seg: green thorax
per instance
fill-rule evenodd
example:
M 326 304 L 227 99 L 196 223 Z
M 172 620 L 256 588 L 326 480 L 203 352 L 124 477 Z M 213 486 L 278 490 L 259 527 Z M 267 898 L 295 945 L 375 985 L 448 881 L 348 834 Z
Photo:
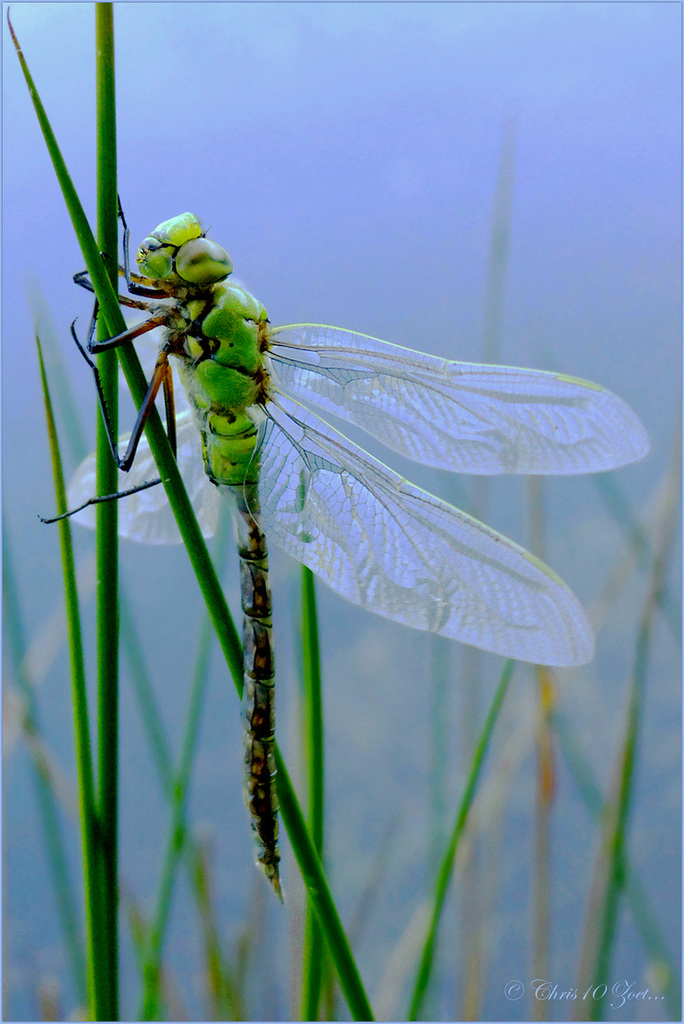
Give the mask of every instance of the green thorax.
M 225 281 L 232 269 L 230 258 L 220 246 L 204 237 L 198 219 L 189 213 L 160 224 L 142 244 L 138 252 L 138 264 L 141 274 L 155 280 L 174 302 L 176 316 L 167 331 L 166 345 L 169 353 L 177 356 L 179 373 L 201 434 L 206 473 L 214 483 L 239 486 L 247 480 L 254 482 L 258 476 L 258 459 L 255 453 L 260 406 L 265 404 L 267 379 L 263 364 L 263 352 L 267 345 L 267 315 L 264 306 L 241 286 Z

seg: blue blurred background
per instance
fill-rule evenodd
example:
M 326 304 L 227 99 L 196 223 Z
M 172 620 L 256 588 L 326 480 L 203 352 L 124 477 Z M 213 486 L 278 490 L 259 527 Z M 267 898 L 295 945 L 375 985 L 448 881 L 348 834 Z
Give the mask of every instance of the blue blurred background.
M 510 250 L 498 362 L 553 369 L 596 380 L 624 397 L 642 418 L 653 444 L 648 460 L 613 474 L 634 515 L 657 524 L 657 490 L 669 463 L 680 395 L 680 165 L 681 9 L 677 3 L 144 4 L 116 4 L 120 194 L 135 245 L 160 221 L 189 209 L 232 255 L 237 277 L 265 303 L 273 324 L 321 320 L 454 359 L 481 359 L 494 196 L 505 139 L 513 158 Z M 355 944 L 371 1000 L 386 1019 L 400 1018 L 410 976 L 411 920 L 426 893 L 431 816 L 430 638 L 360 612 L 320 587 L 320 608 L 326 709 L 329 867 L 345 923 L 350 922 L 387 842 L 385 870 Z M 54 506 L 33 333 L 35 281 L 42 290 L 93 442 L 94 402 L 91 378 L 69 339 L 68 325 L 76 315 L 85 331 L 89 300 L 71 281 L 83 263 L 5 30 L 3 198 L 3 502 L 38 693 L 43 738 L 65 795 L 74 789 L 68 661 L 59 617 L 62 591 L 57 534 L 36 519 Z M 558 674 L 561 705 L 604 790 L 611 780 L 647 579 L 637 571 L 607 600 L 608 582 L 629 548 L 591 477 L 548 480 L 546 558 L 595 614 L 599 649 L 592 665 Z M 509 978 L 531 981 L 535 691 L 526 668 L 519 668 L 499 728 L 476 821 L 483 878 L 481 1019 L 527 1019 L 530 1003 L 510 1003 L 502 993 Z M 240 712 L 225 667 L 215 658 L 190 809 L 193 820 L 210 845 L 217 917 L 229 949 L 258 903 L 266 917 L 269 982 L 251 992 L 251 1017 L 281 1019 L 295 1013 L 289 972 L 301 922 L 302 891 L 284 838 L 287 908 L 274 907 L 255 872 L 241 793 Z M 74 1000 L 54 909 L 14 690 L 8 677 L 5 693 L 4 832 L 5 1018 L 36 1017 L 40 985 L 55 978 L 65 1013 Z M 672 630 L 656 615 L 628 851 L 671 955 L 680 963 L 680 653 Z M 14 4 L 13 21 L 87 214 L 94 220 L 94 16 L 91 4 Z M 176 749 L 181 738 L 201 609 L 183 551 L 125 545 L 122 571 L 148 650 L 164 720 Z M 598 834 L 560 757 L 552 836 L 550 979 L 564 988 L 574 985 Z M 123 684 L 121 734 L 122 893 L 150 911 L 168 821 L 130 686 Z M 295 768 L 301 743 L 297 705 L 296 566 L 273 552 L 281 746 Z M 448 823 L 463 786 L 464 716 L 480 720 L 502 668 L 498 658 L 483 658 L 481 687 L 464 710 L 460 650 L 451 645 L 451 683 L 439 714 L 449 724 L 444 817 Z M 174 901 L 168 960 L 189 1017 L 202 1016 L 201 935 L 183 882 Z M 463 916 L 456 899 L 445 922 L 434 1018 L 457 1019 L 464 1000 Z M 495 481 L 487 521 L 529 546 L 525 480 Z M 624 907 L 611 976 L 649 985 L 649 958 Z M 122 943 L 123 1013 L 135 1014 L 136 975 L 127 936 Z M 443 487 L 438 475 L 391 458 L 392 464 L 433 491 Z M 66 795 L 65 825 L 73 872 L 79 871 L 79 844 Z M 666 1011 L 632 1002 L 618 1019 L 660 1019 Z M 240 609 L 233 562 L 225 582 L 232 608 Z M 93 538 L 75 528 L 79 558 L 87 560 Z M 453 500 L 468 507 L 468 481 L 457 481 Z M 678 597 L 678 555 L 675 549 L 668 583 Z M 547 1005 L 551 1019 L 569 1019 L 568 1005 Z M 92 583 L 85 617 L 92 626 Z

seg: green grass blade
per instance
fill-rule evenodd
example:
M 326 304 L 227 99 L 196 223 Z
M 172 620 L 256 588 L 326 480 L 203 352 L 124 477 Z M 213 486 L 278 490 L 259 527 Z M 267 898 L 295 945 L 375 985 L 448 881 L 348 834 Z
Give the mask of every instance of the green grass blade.
M 551 725 L 551 716 L 555 698 L 555 680 L 552 672 L 546 666 L 535 666 L 538 697 L 537 708 L 536 737 L 537 764 L 534 833 L 533 954 L 532 961 L 534 978 L 547 977 L 550 951 L 550 882 L 552 875 L 550 861 L 550 854 L 552 843 L 551 831 L 554 790 L 554 758 Z M 543 1000 L 533 1000 L 532 1013 L 535 1020 L 547 1020 L 548 1010 Z
M 192 865 L 193 869 L 193 886 L 200 915 L 204 945 L 204 956 L 207 984 L 211 1000 L 211 1013 L 206 1015 L 215 1020 L 245 1020 L 247 1011 L 244 1006 L 240 987 L 243 977 L 239 972 L 228 968 L 219 942 L 218 931 L 213 912 L 214 901 L 210 883 L 207 850 L 198 843 L 193 849 Z
M 681 429 L 678 425 L 672 459 L 667 496 L 647 594 L 638 631 L 624 734 L 617 764 L 613 798 L 605 808 L 600 847 L 591 888 L 589 910 L 581 954 L 579 990 L 591 989 L 610 976 L 611 959 L 616 936 L 619 902 L 625 886 L 627 837 L 639 732 L 643 715 L 647 667 L 653 617 L 660 604 L 664 588 L 670 545 L 672 541 L 681 491 Z M 602 1019 L 604 1001 L 597 999 L 591 1002 L 590 1019 Z
M 123 648 L 138 705 L 138 710 L 146 735 L 149 748 L 165 793 L 170 799 L 172 794 L 172 759 L 171 750 L 165 734 L 161 716 L 146 664 L 142 646 L 134 617 L 131 612 L 127 597 L 122 588 L 119 596 L 120 612 L 120 625 Z
M 600 847 L 589 898 L 590 908 L 582 947 L 578 991 L 590 990 L 601 984 L 608 974 L 616 933 L 619 902 L 625 879 L 626 840 L 635 764 L 638 733 L 642 714 L 648 641 L 650 630 L 650 612 L 646 613 L 639 631 L 629 704 L 613 796 L 605 809 L 603 826 L 600 832 Z M 603 1016 L 602 1000 L 595 999 L 590 1002 L 588 1014 L 590 1020 L 600 1020 Z
M 554 764 L 551 725 L 551 714 L 555 701 L 555 679 L 549 667 L 537 665 L 534 670 L 538 697 L 535 735 L 536 753 L 536 793 L 534 826 L 533 935 L 532 969 L 535 978 L 545 978 L 549 976 L 550 934 L 550 880 L 552 875 L 550 862 L 551 840 L 551 817 L 554 789 Z M 530 550 L 543 561 L 546 557 L 546 523 L 544 497 L 545 484 L 542 477 L 530 476 L 528 482 Z M 531 1013 L 536 1021 L 548 1018 L 548 1008 L 544 1000 L 533 1000 Z
M 58 913 L 77 997 L 84 1008 L 87 1000 L 86 961 L 67 858 L 62 839 L 58 807 L 52 782 L 51 769 L 39 743 L 27 742 L 32 765 L 39 812 Z M 7 642 L 8 659 L 14 679 L 23 699 L 22 727 L 28 741 L 34 740 L 40 736 L 38 709 L 33 683 L 27 674 L 23 662 L 27 645 L 13 569 L 13 558 L 6 530 L 6 522 L 3 516 L 2 544 L 3 558 L 3 609 L 4 637 Z
M 483 313 L 483 330 L 480 349 L 482 363 L 498 363 L 505 309 L 506 281 L 508 272 L 517 134 L 515 121 L 509 117 L 503 129 L 495 190 L 493 195 Z M 484 851 L 477 837 L 473 838 L 460 882 L 460 939 L 462 954 L 463 993 L 460 999 L 460 1015 L 465 1019 L 477 1019 L 481 1016 L 484 993 L 484 978 L 480 969 L 485 959 L 486 938 L 483 923 L 483 911 L 488 883 L 484 876 Z M 467 646 L 462 655 L 462 695 L 460 701 L 458 741 L 465 769 L 472 754 L 472 739 L 478 732 L 483 710 L 481 698 L 483 665 L 482 652 Z M 477 519 L 486 522 L 491 501 L 492 479 L 484 475 L 473 477 L 468 486 L 470 497 L 468 512 Z
M 171 817 L 164 861 L 156 902 L 156 908 L 146 944 L 143 975 L 144 989 L 139 1019 L 144 1020 L 156 1019 L 159 1009 L 161 959 L 178 864 L 185 846 L 187 833 L 186 810 L 199 729 L 200 718 L 207 681 L 213 631 L 208 616 L 202 624 L 194 670 L 188 712 L 185 721 L 185 733 L 179 765 L 171 780 Z M 216 539 L 215 552 L 218 564 L 224 562 L 232 531 L 228 515 L 220 518 Z
M 482 363 L 498 363 L 505 304 L 505 285 L 509 262 L 513 186 L 517 139 L 517 127 L 514 120 L 509 118 L 504 128 L 490 230 L 490 242 L 485 290 L 484 313 L 485 320 L 482 341 Z
M 324 759 L 322 693 L 318 625 L 314 574 L 304 565 L 302 571 L 303 645 L 303 671 L 307 707 L 306 730 L 304 739 L 309 769 L 309 825 L 312 838 L 318 852 L 322 857 L 324 838 Z
M 304 732 L 305 763 L 308 775 L 308 805 L 309 829 L 319 857 L 323 863 L 324 821 L 324 751 L 321 676 L 315 586 L 315 580 L 312 571 L 303 565 L 302 570 L 302 640 L 305 719 Z M 323 970 L 323 943 L 318 919 L 311 899 L 307 899 L 303 949 L 301 1015 L 303 1021 L 317 1020 L 321 992 Z
M 8 11 L 8 25 L 44 139 L 56 173 L 74 229 L 83 253 L 84 259 L 101 305 L 103 314 L 111 334 L 120 333 L 126 327 L 119 307 L 115 291 L 112 287 L 84 211 L 77 194 L 49 121 L 10 20 Z
M 71 380 L 67 374 L 62 350 L 41 284 L 37 279 L 30 279 L 26 284 L 27 303 L 33 314 L 35 332 L 40 335 L 45 367 L 50 384 L 63 455 L 67 464 L 78 464 L 88 453 L 85 434 L 81 421 L 80 412 L 74 400 Z
M 82 841 L 86 918 L 88 1000 L 90 1015 L 97 1020 L 107 1019 L 105 1011 L 107 994 L 109 987 L 101 942 L 103 901 L 102 880 L 97 849 L 97 834 L 98 824 L 94 790 L 85 676 L 79 610 L 70 526 L 68 520 L 60 520 L 59 526 L 63 573 L 65 585 L 65 601 L 71 668 L 75 742 Z M 54 479 L 57 509 L 59 513 L 66 511 L 66 495 L 58 442 L 39 338 L 36 337 Z
M 450 724 L 444 710 L 448 705 L 448 684 L 451 670 L 452 644 L 447 638 L 435 634 L 429 636 L 430 692 L 430 766 L 429 770 L 430 808 L 428 869 L 429 878 L 433 878 L 438 870 L 446 832 L 447 803 L 446 798 L 446 767 L 449 762 L 448 755 L 450 732 Z
M 106 959 L 109 990 L 107 1018 L 118 1020 L 118 748 L 119 632 L 118 607 L 118 502 L 104 502 L 96 506 L 97 626 L 98 723 L 98 802 L 101 827 L 100 838 L 104 889 L 103 954 Z M 111 3 L 96 3 L 97 190 L 98 249 L 108 257 L 105 264 L 112 287 L 116 290 L 118 273 L 118 209 L 116 159 L 116 126 L 113 10 Z M 106 428 L 98 409 L 97 418 L 97 494 L 112 494 L 118 489 L 117 468 L 111 454 Z M 113 432 L 118 434 L 118 363 L 115 350 L 98 354 L 98 369 Z M 107 337 L 106 323 L 98 321 L 98 338 Z
M 170 912 L 177 870 L 184 844 L 187 825 L 185 818 L 190 779 L 199 728 L 202 699 L 207 677 L 206 662 L 203 658 L 196 666 L 191 690 L 190 707 L 185 722 L 185 734 L 181 759 L 173 786 L 172 815 L 156 903 L 156 909 L 148 933 L 145 948 L 143 971 L 144 992 L 138 1020 L 156 1020 L 159 1010 L 161 960 L 166 929 Z M 212 634 L 211 623 L 205 618 L 200 635 L 200 645 L 206 647 Z
M 639 565 L 646 570 L 650 567 L 652 560 L 651 546 L 643 528 L 636 520 L 614 475 L 610 473 L 593 474 L 592 479 L 605 503 L 633 550 Z M 677 643 L 681 645 L 682 635 L 682 609 L 681 600 L 666 585 L 657 596 L 658 604 Z
M 341 988 L 354 1020 L 370 1021 L 374 1018 L 336 908 L 315 846 L 308 831 L 303 813 L 299 804 L 280 751 L 276 742 L 275 747 L 275 757 L 277 773 L 277 789 L 281 813 L 308 895 L 312 900 L 336 970 Z
M 221 1009 L 219 1019 L 230 1013 L 229 1019 L 243 1019 L 244 1012 L 219 940 L 219 932 L 213 917 L 213 910 L 209 895 L 202 849 L 190 831 L 183 827 L 181 852 L 202 925 L 211 988 Z M 128 660 L 134 691 L 138 701 L 139 711 L 162 788 L 168 799 L 169 805 L 173 804 L 175 787 L 171 751 L 146 667 L 134 620 L 129 611 L 125 595 L 120 593 L 121 631 L 124 652 Z M 145 959 L 148 954 L 147 929 L 144 936 L 141 927 L 136 943 L 140 973 L 144 976 Z M 227 534 L 230 528 L 230 516 L 220 519 Z M 216 549 L 221 547 L 220 531 L 216 536 Z M 219 552 L 215 555 L 217 564 L 222 564 Z
M 438 930 L 459 844 L 473 800 L 484 758 L 509 685 L 515 662 L 507 660 L 472 758 L 469 775 L 447 848 L 442 861 L 436 882 L 431 919 L 427 931 L 417 975 L 406 1020 L 417 1021 L 427 991 L 435 955 Z
M 625 893 L 634 922 L 652 966 L 656 968 L 657 977 L 664 979 L 662 988 L 672 1020 L 680 1017 L 679 993 L 681 988 L 679 973 L 665 943 L 654 915 L 648 903 L 639 879 L 625 858 Z M 588 760 L 577 744 L 572 729 L 565 716 L 557 709 L 553 711 L 552 722 L 562 756 L 581 797 L 591 816 L 596 820 L 604 813 L 604 800 Z

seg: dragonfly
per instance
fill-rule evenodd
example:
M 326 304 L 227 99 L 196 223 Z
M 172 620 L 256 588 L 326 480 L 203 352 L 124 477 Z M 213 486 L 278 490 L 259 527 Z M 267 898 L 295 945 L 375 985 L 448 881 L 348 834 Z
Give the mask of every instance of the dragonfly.
M 267 542 L 277 544 L 350 602 L 390 619 L 510 658 L 551 666 L 583 665 L 594 656 L 594 636 L 588 617 L 574 593 L 552 569 L 512 540 L 408 481 L 334 428 L 308 406 L 352 423 L 396 452 L 421 464 L 464 473 L 575 474 L 608 470 L 643 458 L 649 446 L 646 430 L 625 401 L 593 382 L 553 372 L 445 360 L 338 327 L 309 323 L 272 327 L 263 304 L 231 278 L 233 266 L 227 252 L 207 236 L 197 216 L 187 213 L 162 222 L 137 249 L 137 273 L 131 273 L 125 228 L 123 273 L 130 296 L 119 296 L 122 304 L 146 310 L 148 319 L 114 338 L 93 341 L 94 315 L 86 352 L 107 418 L 96 368 L 88 356 L 162 326 L 163 336 L 146 398 L 131 435 L 110 443 L 132 492 L 148 480 L 154 464 L 142 427 L 161 388 L 165 397 L 167 430 L 204 535 L 213 533 L 221 494 L 231 501 L 241 568 L 244 650 L 245 794 L 257 847 L 257 861 L 281 899 L 274 755 L 275 720 L 272 615 Z M 120 535 L 141 542 L 172 543 L 181 540 L 161 488 L 138 491 L 121 503 Z M 68 495 L 73 505 L 93 493 L 94 457 L 90 456 L 78 469 Z M 186 409 L 174 408 L 172 368 L 174 364 L 187 398 Z M 92 526 L 91 508 L 78 515 Z M 75 279 L 92 289 L 84 273 Z

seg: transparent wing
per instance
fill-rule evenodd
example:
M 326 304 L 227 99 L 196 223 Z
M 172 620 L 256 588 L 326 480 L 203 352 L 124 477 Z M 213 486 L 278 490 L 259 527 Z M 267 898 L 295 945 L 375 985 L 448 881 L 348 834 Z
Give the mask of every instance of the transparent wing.
M 301 324 L 274 328 L 269 334 L 274 347 L 270 353 L 275 386 L 286 394 L 313 404 L 357 425 L 395 451 L 422 463 L 451 470 L 479 474 L 510 473 L 571 474 L 610 469 L 642 458 L 649 449 L 647 435 L 638 417 L 625 402 L 610 392 L 590 382 L 545 371 L 447 361 L 340 328 L 314 324 Z
M 186 406 L 177 416 L 177 461 L 204 537 L 211 537 L 215 531 L 218 517 L 220 497 L 218 490 L 209 480 L 204 471 L 199 434 L 190 411 Z M 181 537 L 163 487 L 159 485 L 119 500 L 119 536 L 148 544 L 181 544 Z M 123 491 L 159 477 L 147 439 L 142 437 L 133 466 L 128 473 L 119 473 L 119 489 Z M 95 455 L 89 455 L 78 467 L 68 488 L 68 508 L 77 506 L 96 494 L 95 479 Z M 72 517 L 73 521 L 91 528 L 95 527 L 95 507 L 90 506 Z M 119 440 L 120 450 L 124 449 L 128 439 L 128 434 Z
M 335 591 L 360 606 L 401 623 L 447 636 L 503 655 L 549 665 L 582 664 L 592 659 L 593 633 L 584 611 L 571 590 L 539 560 L 500 534 L 406 481 L 292 400 L 280 396 L 266 407 L 268 419 L 262 448 L 259 493 L 266 537 L 308 566 Z

